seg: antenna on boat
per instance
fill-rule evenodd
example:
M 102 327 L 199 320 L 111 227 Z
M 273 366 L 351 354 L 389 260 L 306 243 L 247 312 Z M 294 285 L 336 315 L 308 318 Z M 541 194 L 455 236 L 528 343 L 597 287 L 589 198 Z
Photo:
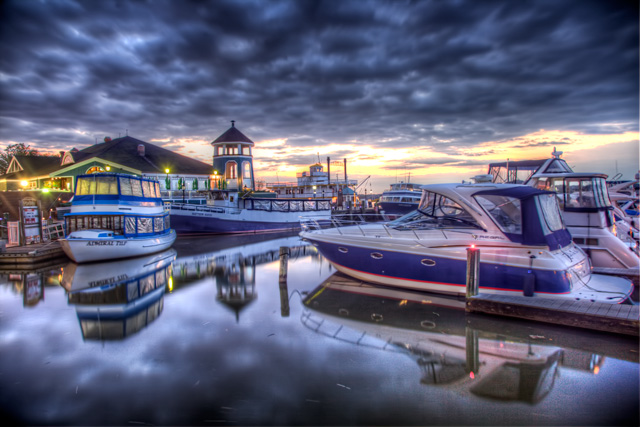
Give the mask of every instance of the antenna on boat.
M 563 153 L 562 151 L 557 151 L 556 147 L 554 147 L 554 151 L 551 153 L 554 158 L 559 159 Z

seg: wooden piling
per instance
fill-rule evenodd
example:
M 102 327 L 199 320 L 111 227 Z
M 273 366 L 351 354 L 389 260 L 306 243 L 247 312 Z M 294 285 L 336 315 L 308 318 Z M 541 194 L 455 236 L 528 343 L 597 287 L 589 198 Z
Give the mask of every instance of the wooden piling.
M 467 262 L 466 285 L 466 297 L 469 298 L 477 295 L 479 287 L 479 268 L 480 252 L 478 248 L 472 247 L 467 249 Z
M 280 259 L 279 282 L 282 283 L 286 283 L 287 281 L 288 263 L 288 259 L 290 251 L 289 247 L 280 247 L 279 254 Z

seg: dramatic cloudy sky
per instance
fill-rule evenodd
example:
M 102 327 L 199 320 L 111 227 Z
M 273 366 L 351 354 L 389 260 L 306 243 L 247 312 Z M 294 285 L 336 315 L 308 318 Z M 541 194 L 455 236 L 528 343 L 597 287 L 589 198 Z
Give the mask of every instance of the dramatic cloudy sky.
M 265 180 L 293 180 L 296 172 L 319 159 L 348 160 L 350 179 L 373 175 L 366 187 L 378 191 L 410 174 L 412 183 L 458 181 L 486 171 L 488 162 L 547 157 L 555 145 L 578 171 L 622 172 L 627 179 L 638 171 L 639 61 L 638 2 L 574 0 L 524 1 L 347 1 L 276 0 L 152 1 L 3 0 L 0 4 L 0 148 L 19 141 L 45 152 L 87 147 L 107 136 L 129 135 L 211 163 L 211 142 L 236 121 L 236 126 L 257 144 L 254 154 L 257 176 Z

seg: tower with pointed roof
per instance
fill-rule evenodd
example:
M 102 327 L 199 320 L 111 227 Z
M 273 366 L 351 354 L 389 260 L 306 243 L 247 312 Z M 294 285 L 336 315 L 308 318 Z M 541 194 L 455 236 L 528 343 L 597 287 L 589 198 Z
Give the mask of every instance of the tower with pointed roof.
M 240 190 L 247 188 L 251 190 L 255 190 L 255 184 L 252 160 L 252 150 L 254 143 L 240 131 L 235 126 L 235 120 L 231 120 L 231 127 L 210 144 L 213 146 L 213 164 L 214 174 L 220 177 L 215 183 L 219 189 Z

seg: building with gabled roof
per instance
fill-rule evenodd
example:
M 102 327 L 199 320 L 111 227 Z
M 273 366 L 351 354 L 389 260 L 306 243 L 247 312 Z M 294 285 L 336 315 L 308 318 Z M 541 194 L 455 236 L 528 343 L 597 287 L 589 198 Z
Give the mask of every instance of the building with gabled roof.
M 163 190 L 195 190 L 208 188 L 212 168 L 209 164 L 178 154 L 166 149 L 129 136 L 112 139 L 107 137 L 103 142 L 95 144 L 82 150 L 73 149 L 66 152 L 61 152 L 61 156 L 13 156 L 5 175 L 0 176 L 0 190 L 46 189 L 66 191 L 73 191 L 75 177 L 82 174 L 106 171 L 131 174 L 154 178 L 164 183 Z

